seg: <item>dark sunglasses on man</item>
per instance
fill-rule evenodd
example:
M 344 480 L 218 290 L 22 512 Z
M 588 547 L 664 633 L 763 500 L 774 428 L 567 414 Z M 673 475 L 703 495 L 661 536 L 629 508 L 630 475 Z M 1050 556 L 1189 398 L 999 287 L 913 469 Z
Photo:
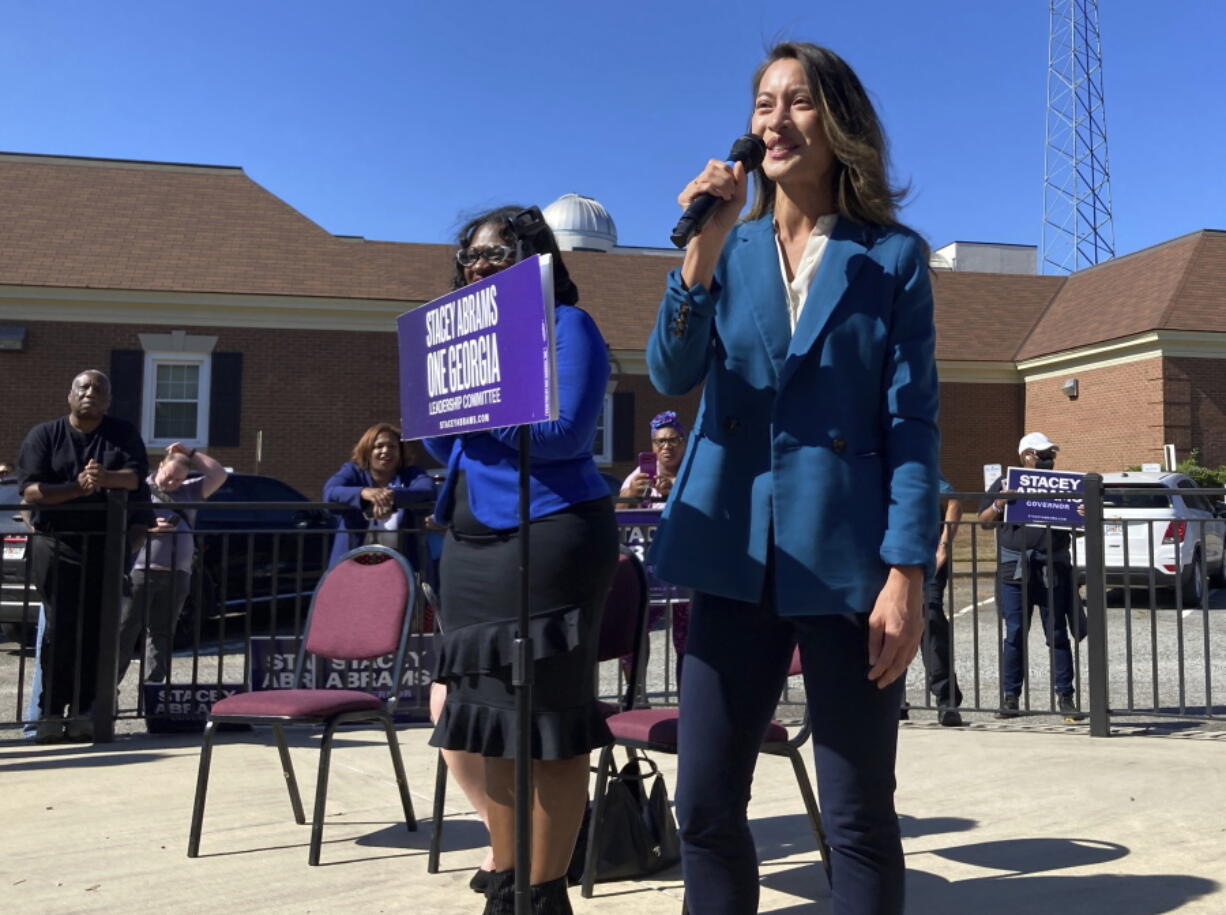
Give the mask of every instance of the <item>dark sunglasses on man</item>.
M 495 265 L 506 263 L 514 257 L 516 249 L 505 245 L 490 245 L 492 246 L 469 247 L 458 250 L 456 254 L 456 260 L 463 267 L 473 266 L 479 260 L 484 259 L 488 264 Z

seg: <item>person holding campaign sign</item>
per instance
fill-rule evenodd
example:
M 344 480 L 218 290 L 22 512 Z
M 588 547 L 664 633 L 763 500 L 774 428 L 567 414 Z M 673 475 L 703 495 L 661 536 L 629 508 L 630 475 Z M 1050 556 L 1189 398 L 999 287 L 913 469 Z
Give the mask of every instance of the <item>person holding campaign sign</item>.
M 552 233 L 536 211 L 506 206 L 471 219 L 460 232 L 454 284 L 456 289 L 493 275 L 532 254 L 552 254 L 558 400 L 558 419 L 530 425 L 530 631 L 536 656 L 531 725 L 535 791 L 533 815 L 531 892 L 534 912 L 570 913 L 566 874 L 586 805 L 590 751 L 612 740 L 595 698 L 595 666 L 601 614 L 617 561 L 618 537 L 612 502 L 591 451 L 610 368 L 606 344 L 592 319 L 576 306 L 578 290 L 570 279 Z M 516 624 L 515 584 L 519 568 L 518 429 L 510 427 L 425 439 L 426 448 L 449 469 L 434 515 L 447 529 L 440 574 L 442 639 L 437 676 L 449 689 L 431 743 L 443 749 L 479 754 L 485 762 L 486 812 L 495 870 L 488 880 L 486 913 L 511 913 L 514 909 L 514 791 L 515 716 L 511 666 Z
M 904 907 L 904 861 L 893 797 L 898 714 L 905 673 L 919 646 L 923 622 L 920 596 L 937 547 L 937 389 L 932 301 L 925 243 L 896 220 L 898 193 L 888 183 L 885 139 L 867 93 L 849 66 L 833 51 L 791 41 L 775 47 L 753 77 L 752 133 L 765 143 L 765 162 L 711 162 L 679 195 L 684 208 L 705 194 L 723 201 L 670 276 L 648 349 L 650 375 L 659 391 L 676 396 L 704 384 L 702 407 L 651 551 L 657 577 L 695 589 L 681 692 L 677 808 L 689 910 L 707 915 L 758 911 L 757 859 L 746 812 L 754 766 L 797 643 L 803 664 L 825 828 L 831 849 L 833 909 L 835 913 L 899 913 Z M 747 196 L 747 168 L 757 176 L 757 195 L 745 221 L 737 220 Z
M 1005 626 L 1001 652 L 1002 701 L 997 718 L 1016 718 L 1021 714 L 1020 698 L 1027 671 L 1026 646 L 1034 605 L 1038 605 L 1052 659 L 1052 685 L 1056 694 L 1059 712 L 1069 720 L 1080 720 L 1084 717 L 1076 705 L 1074 681 L 1074 661 L 1067 628 L 1079 608 L 1072 567 L 1070 532 L 1044 524 L 1005 523 L 1007 500 L 998 497 L 1007 490 L 1004 475 L 989 487 L 988 496 L 980 505 L 979 519 L 983 527 L 997 527 L 997 564 L 996 603 Z M 1022 467 L 1049 471 L 1054 470 L 1059 447 L 1040 431 L 1024 435 L 1017 446 Z

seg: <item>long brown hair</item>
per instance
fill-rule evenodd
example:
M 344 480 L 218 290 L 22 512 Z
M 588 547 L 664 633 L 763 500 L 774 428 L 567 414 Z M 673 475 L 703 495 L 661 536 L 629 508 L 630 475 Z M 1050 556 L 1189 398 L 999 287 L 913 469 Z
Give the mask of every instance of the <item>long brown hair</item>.
M 797 60 L 804 71 L 809 90 L 819 109 L 825 136 L 834 157 L 833 190 L 839 214 L 859 224 L 882 226 L 898 226 L 897 209 L 908 189 L 892 187 L 888 175 L 888 144 L 874 108 L 859 78 L 843 59 L 828 49 L 804 42 L 786 42 L 775 45 L 753 75 L 752 87 L 755 98 L 765 70 L 779 59 Z M 755 196 L 746 219 L 753 220 L 774 212 L 776 185 L 759 167 L 755 172 Z
M 399 444 L 400 467 L 406 467 L 408 462 L 404 443 L 401 439 L 401 429 L 391 424 L 386 422 L 373 425 L 364 432 L 352 450 L 351 460 L 364 470 L 369 471 L 371 467 L 371 458 L 375 444 L 379 436 L 385 433 L 390 433 L 394 435 Z

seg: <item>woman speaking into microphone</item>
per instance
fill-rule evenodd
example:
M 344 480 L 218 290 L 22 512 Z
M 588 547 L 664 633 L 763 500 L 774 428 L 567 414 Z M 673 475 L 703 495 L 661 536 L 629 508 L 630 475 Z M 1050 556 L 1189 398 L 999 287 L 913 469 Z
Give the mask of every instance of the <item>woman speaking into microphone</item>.
M 595 667 L 600 618 L 619 555 L 616 522 L 608 487 L 597 470 L 591 450 L 610 371 L 606 345 L 592 318 L 575 306 L 579 295 L 565 268 L 553 234 L 536 211 L 509 206 L 474 217 L 460 232 L 454 284 L 455 289 L 499 272 L 531 253 L 553 254 L 558 419 L 530 425 L 530 630 L 536 658 L 531 712 L 534 785 L 531 888 L 533 912 L 569 914 L 566 874 L 587 801 L 590 750 L 613 739 L 595 701 Z M 426 448 L 449 468 L 434 517 L 448 527 L 440 567 L 442 642 L 437 675 L 449 690 L 431 742 L 440 748 L 483 756 L 487 812 L 495 872 L 488 879 L 486 914 L 512 915 L 514 908 L 514 766 L 516 723 L 511 673 L 519 560 L 518 429 L 508 428 L 425 440 Z
M 671 274 L 647 352 L 651 378 L 661 392 L 676 396 L 704 384 L 702 407 L 652 549 L 657 576 L 695 590 L 681 693 L 677 803 L 689 910 L 704 915 L 757 912 L 757 863 L 746 810 L 758 747 L 781 691 L 794 647 L 800 650 L 811 722 L 822 816 L 831 851 L 833 910 L 841 915 L 903 911 L 904 862 L 893 799 L 897 722 L 904 674 L 920 642 L 922 583 L 936 546 L 938 432 L 933 310 L 925 244 L 895 218 L 900 195 L 888 182 L 885 138 L 866 92 L 849 66 L 832 51 L 801 42 L 776 45 L 752 78 L 751 131 L 766 144 L 751 208 L 739 222 L 749 183 L 744 166 L 712 161 L 679 195 L 683 208 L 705 193 L 723 201 Z

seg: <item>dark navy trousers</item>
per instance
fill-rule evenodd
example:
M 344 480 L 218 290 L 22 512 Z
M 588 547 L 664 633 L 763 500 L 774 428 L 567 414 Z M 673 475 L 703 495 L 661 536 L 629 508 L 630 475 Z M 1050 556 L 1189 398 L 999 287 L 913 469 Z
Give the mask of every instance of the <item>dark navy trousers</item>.
M 696 915 L 748 915 L 758 910 L 758 858 L 746 815 L 759 747 L 783 687 L 793 648 L 799 643 L 812 726 L 818 795 L 823 824 L 832 852 L 833 911 L 838 915 L 896 915 L 904 910 L 904 860 L 894 803 L 896 742 L 903 679 L 882 690 L 867 679 L 867 614 L 780 618 L 768 600 L 758 605 L 697 593 L 692 603 L 685 676 L 681 686 L 678 775 L 676 809 L 683 842 L 683 865 L 688 909 Z
M 1020 696 L 1027 673 L 1027 643 L 1034 605 L 1039 605 L 1046 643 L 1050 649 L 1052 664 L 1052 687 L 1059 696 L 1073 696 L 1075 692 L 1074 677 L 1074 661 L 1067 623 L 1076 610 L 1076 596 L 1071 567 L 1066 563 L 1053 563 L 1054 580 L 1049 588 L 1044 579 L 1045 565 L 1044 560 L 1034 560 L 1024 571 L 1024 579 L 997 580 L 996 597 L 998 610 L 1004 622 L 1004 634 L 1001 653 L 1001 678 L 1003 694 L 1011 696 Z

